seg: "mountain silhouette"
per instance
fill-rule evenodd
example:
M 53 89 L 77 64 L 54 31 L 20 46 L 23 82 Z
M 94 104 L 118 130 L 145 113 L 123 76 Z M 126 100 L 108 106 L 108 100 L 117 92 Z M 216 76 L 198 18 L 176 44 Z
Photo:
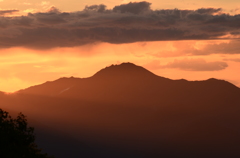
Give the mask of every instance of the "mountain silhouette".
M 155 77 L 156 75 L 151 72 L 140 66 L 138 66 L 132 63 L 123 63 L 119 65 L 112 65 L 103 69 L 99 71 L 95 74 L 94 73 L 93 77 L 98 78 L 112 79 L 112 77 L 116 78 L 129 77 L 127 78 L 135 77 L 142 78 L 151 77 Z
M 140 79 L 140 80 L 146 78 L 154 78 L 159 77 L 144 68 L 131 63 L 123 63 L 119 65 L 112 65 L 103 69 L 99 71 L 91 77 L 87 78 L 82 78 L 84 79 L 71 77 L 69 78 L 61 78 L 55 81 L 49 82 L 47 82 L 43 84 L 35 86 L 22 90 L 19 91 L 19 93 L 37 94 L 40 95 L 48 95 L 52 96 L 60 94 L 67 90 L 71 88 L 79 85 L 83 83 L 84 82 L 114 82 L 122 82 L 126 80 L 133 79 L 137 80 Z
M 41 148 L 47 147 L 45 152 L 55 155 L 60 158 L 66 157 L 67 153 L 71 153 L 71 158 L 84 157 L 138 157 L 148 158 L 163 157 L 168 158 L 187 157 L 201 157 L 210 158 L 214 157 L 223 158 L 236 158 L 240 156 L 240 128 L 239 124 L 240 118 L 240 89 L 234 85 L 224 80 L 212 79 L 201 81 L 173 80 L 158 76 L 149 71 L 144 68 L 131 63 L 123 63 L 119 65 L 112 65 L 101 70 L 89 78 L 64 78 L 23 89 L 12 95 L 4 95 L 2 98 L 1 106 L 16 112 L 21 111 L 34 121 L 31 123 L 36 126 L 40 139 L 38 139 Z
M 49 82 L 19 91 L 18 93 L 35 95 L 50 96 L 65 98 L 72 98 L 84 100 L 105 101 L 105 102 L 118 103 L 123 102 L 127 104 L 164 104 L 164 105 L 176 103 L 189 104 L 209 103 L 211 102 L 217 104 L 228 104 L 239 100 L 239 88 L 224 80 L 210 79 L 202 81 L 173 80 L 158 76 L 154 74 L 142 67 L 129 63 L 123 63 L 119 65 L 112 65 L 101 70 L 89 78 L 61 78 L 55 81 Z

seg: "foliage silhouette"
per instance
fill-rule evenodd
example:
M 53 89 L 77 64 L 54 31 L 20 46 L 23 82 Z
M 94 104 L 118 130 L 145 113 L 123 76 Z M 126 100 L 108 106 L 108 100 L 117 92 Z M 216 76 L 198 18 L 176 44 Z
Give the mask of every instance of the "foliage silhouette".
M 51 157 L 46 154 L 41 153 L 41 149 L 38 148 L 34 141 L 35 141 L 34 128 L 32 127 L 28 127 L 26 116 L 25 116 L 21 113 L 20 112 L 16 118 L 12 118 L 9 114 L 9 113 L 0 109 L 0 153 L 1 157 L 6 158 L 49 158 Z

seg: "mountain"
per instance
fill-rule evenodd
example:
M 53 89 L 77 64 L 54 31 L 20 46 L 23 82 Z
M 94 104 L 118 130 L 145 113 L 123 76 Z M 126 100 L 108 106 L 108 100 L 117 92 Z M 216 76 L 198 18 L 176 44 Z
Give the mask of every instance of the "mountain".
M 1 107 L 9 109 L 14 112 L 21 111 L 31 119 L 39 137 L 38 142 L 46 152 L 51 153 L 60 158 L 68 157 L 72 158 L 83 157 L 107 157 L 141 157 L 145 158 L 164 157 L 174 158 L 181 157 L 199 157 L 210 158 L 214 157 L 223 158 L 236 158 L 240 156 L 240 128 L 239 124 L 240 120 L 240 89 L 227 81 L 215 79 L 210 79 L 202 81 L 173 80 L 158 76 L 139 66 L 129 63 L 123 63 L 119 65 L 112 65 L 101 70 L 89 78 L 64 78 L 34 86 L 21 90 L 14 94 L 8 95 L 2 97 Z
M 73 88 L 82 84 L 85 84 L 85 82 L 97 82 L 101 83 L 103 82 L 107 83 L 112 81 L 117 82 L 121 82 L 124 80 L 134 79 L 137 80 L 140 78 L 142 79 L 147 78 L 151 78 L 158 77 L 149 71 L 143 68 L 144 67 L 137 66 L 131 63 L 123 63 L 119 65 L 112 65 L 101 70 L 92 76 L 93 77 L 86 78 L 80 79 L 82 78 L 73 78 L 75 77 L 67 78 L 61 78 L 55 81 L 49 82 L 47 82 L 43 84 L 35 86 L 22 90 L 18 91 L 21 93 L 29 94 L 44 95 L 55 96 L 60 94 Z
M 47 96 L 76 99 L 80 100 L 100 102 L 117 103 L 122 103 L 134 105 L 159 104 L 157 105 L 180 104 L 184 105 L 201 104 L 207 104 L 212 103 L 215 105 L 224 105 L 238 102 L 239 94 L 239 88 L 224 80 L 210 79 L 203 81 L 172 80 L 158 76 L 143 68 L 144 67 L 137 66 L 131 63 L 123 63 L 119 65 L 112 65 L 101 70 L 89 78 L 61 78 L 55 81 L 49 82 L 19 91 L 20 94 L 25 94 Z

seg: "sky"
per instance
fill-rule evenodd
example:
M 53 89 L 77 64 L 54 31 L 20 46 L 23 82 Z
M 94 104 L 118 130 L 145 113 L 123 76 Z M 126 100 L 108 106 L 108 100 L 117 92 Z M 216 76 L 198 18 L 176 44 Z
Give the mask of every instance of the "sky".
M 156 74 L 165 77 L 173 79 L 202 80 L 210 78 L 216 78 L 226 80 L 240 87 L 240 7 L 240 2 L 237 0 L 204 0 L 200 1 L 186 0 L 170 0 L 166 1 L 152 0 L 145 1 L 111 0 L 102 0 L 101 2 L 96 0 L 83 0 L 79 1 L 75 0 L 50 0 L 46 1 L 36 0 L 0 0 L 0 91 L 11 92 L 48 81 L 56 80 L 61 77 L 69 77 L 73 76 L 82 78 L 89 77 L 101 69 L 112 64 L 119 64 L 123 62 L 131 62 L 144 67 Z

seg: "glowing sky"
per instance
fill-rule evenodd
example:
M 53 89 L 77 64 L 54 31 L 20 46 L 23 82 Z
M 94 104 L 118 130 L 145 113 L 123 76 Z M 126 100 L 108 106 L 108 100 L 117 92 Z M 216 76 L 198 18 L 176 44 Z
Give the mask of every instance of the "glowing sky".
M 124 62 L 131 62 L 142 66 L 159 75 L 173 79 L 179 79 L 184 78 L 190 80 L 198 80 L 207 79 L 212 77 L 226 80 L 240 87 L 240 43 L 239 39 L 240 35 L 240 3 L 236 0 L 207 0 L 198 1 L 186 0 L 172 0 L 164 1 L 150 0 L 146 2 L 133 3 L 127 4 L 129 1 L 104 0 L 100 2 L 95 0 L 82 0 L 81 2 L 76 0 L 51 0 L 47 1 L 33 0 L 0 0 L 0 80 L 0 91 L 11 92 L 37 84 L 63 77 L 88 77 L 92 75 L 100 69 L 112 64 Z
M 132 2 L 129 0 L 100 0 L 102 1 L 96 0 L 80 0 L 82 1 L 76 0 L 0 0 L 0 8 L 3 9 L 18 9 L 22 11 L 39 10 L 43 10 L 52 6 L 54 6 L 58 8 L 63 11 L 77 11 L 81 10 L 87 5 L 103 4 L 107 5 L 109 9 L 112 8 L 117 5 Z M 209 7 L 218 8 L 223 8 L 224 10 L 231 11 L 235 11 L 239 9 L 240 7 L 240 2 L 237 0 L 202 0 L 200 1 L 192 0 L 148 0 L 148 2 L 152 3 L 152 9 L 172 9 L 176 8 L 181 9 L 196 9 L 204 7 L 205 8 Z

